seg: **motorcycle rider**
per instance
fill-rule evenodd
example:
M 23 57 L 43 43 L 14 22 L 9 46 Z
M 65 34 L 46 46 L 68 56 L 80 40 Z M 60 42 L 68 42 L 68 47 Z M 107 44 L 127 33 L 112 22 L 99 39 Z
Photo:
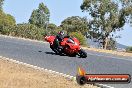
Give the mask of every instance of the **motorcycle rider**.
M 60 43 L 61 42 L 62 42 L 65 36 L 64 37 L 65 33 L 63 30 L 59 32 L 58 33 L 56 36 L 55 40 L 54 41 L 55 46 L 56 50 L 57 48 L 61 48 Z
M 70 36 L 66 34 L 64 34 L 66 33 L 62 30 L 57 33 L 59 34 L 57 34 L 55 39 L 53 43 L 55 46 L 53 47 L 61 51 L 63 47 L 59 44 L 63 41 L 64 38 L 70 38 Z

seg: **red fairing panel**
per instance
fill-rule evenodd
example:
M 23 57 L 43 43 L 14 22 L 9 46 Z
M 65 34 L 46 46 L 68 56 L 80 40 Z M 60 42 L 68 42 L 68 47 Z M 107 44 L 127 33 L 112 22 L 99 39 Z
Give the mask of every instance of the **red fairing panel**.
M 47 42 L 52 43 L 54 41 L 55 37 L 56 36 L 46 36 L 45 39 Z

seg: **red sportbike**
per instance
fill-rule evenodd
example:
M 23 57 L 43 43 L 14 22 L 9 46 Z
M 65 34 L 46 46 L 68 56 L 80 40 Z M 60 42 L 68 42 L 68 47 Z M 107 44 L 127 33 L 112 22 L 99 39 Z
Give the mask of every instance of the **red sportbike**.
M 63 41 L 59 44 L 63 47 L 60 49 L 55 48 L 54 41 L 56 37 L 57 36 L 47 36 L 46 35 L 45 40 L 50 43 L 50 47 L 55 53 L 60 54 L 65 54 L 69 56 L 76 56 L 77 55 L 83 58 L 86 58 L 87 57 L 87 53 L 82 49 L 81 49 L 79 40 L 76 38 L 64 37 Z

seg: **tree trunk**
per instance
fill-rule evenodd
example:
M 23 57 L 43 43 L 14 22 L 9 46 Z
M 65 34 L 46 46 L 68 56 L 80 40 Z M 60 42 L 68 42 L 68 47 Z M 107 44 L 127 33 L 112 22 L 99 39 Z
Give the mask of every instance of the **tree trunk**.
M 102 44 L 103 50 L 105 47 L 105 39 L 103 39 Z
M 104 49 L 107 49 L 108 42 L 108 38 L 106 36 L 105 41 Z
M 107 49 L 108 41 L 108 37 L 107 37 L 105 38 L 104 38 L 102 43 L 103 49 Z

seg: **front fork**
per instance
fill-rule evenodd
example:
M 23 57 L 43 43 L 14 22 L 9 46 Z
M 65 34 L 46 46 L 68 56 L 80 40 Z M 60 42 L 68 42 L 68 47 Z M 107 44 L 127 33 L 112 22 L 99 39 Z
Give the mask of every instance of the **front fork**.
M 78 50 L 77 55 L 80 55 L 80 50 L 83 48 L 79 47 Z

